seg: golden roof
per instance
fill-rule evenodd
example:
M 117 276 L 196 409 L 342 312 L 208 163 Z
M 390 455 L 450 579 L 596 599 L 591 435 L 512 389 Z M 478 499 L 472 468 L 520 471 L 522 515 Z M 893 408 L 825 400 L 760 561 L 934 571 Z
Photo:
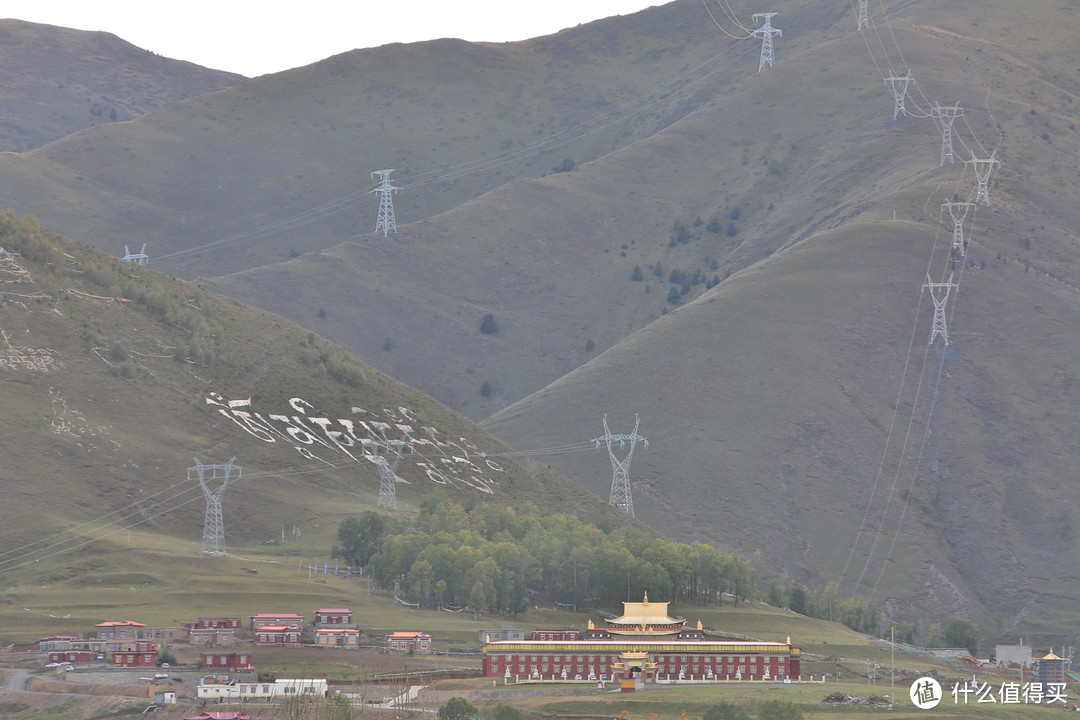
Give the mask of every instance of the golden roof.
M 685 620 L 670 617 L 667 610 L 669 602 L 650 602 L 646 592 L 642 602 L 624 602 L 624 615 L 614 619 L 608 620 L 608 624 L 621 626 L 632 625 L 643 629 L 653 625 L 681 625 Z
M 1040 658 L 1040 660 L 1061 661 L 1065 659 L 1055 654 L 1052 649 L 1051 649 L 1047 655 Z

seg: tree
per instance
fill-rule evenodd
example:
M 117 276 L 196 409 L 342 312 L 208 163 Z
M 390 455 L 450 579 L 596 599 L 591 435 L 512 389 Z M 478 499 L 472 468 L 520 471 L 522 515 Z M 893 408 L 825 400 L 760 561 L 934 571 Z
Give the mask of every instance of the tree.
M 483 316 L 479 331 L 483 334 L 493 334 L 498 332 L 498 329 L 496 321 L 492 313 L 488 313 Z
M 451 698 L 443 705 L 439 709 L 437 713 L 438 720 L 476 720 L 478 716 L 478 709 L 470 702 L 467 699 L 457 696 Z
M 803 720 L 803 714 L 801 708 L 797 705 L 789 701 L 777 700 L 769 700 L 760 704 L 757 711 L 757 716 L 758 720 Z
M 480 389 L 480 394 L 484 397 L 488 397 L 493 393 L 493 389 L 489 381 L 484 381 Z
M 334 545 L 332 556 L 344 558 L 352 567 L 364 567 L 380 549 L 383 537 L 389 532 L 389 518 L 372 511 L 366 511 L 360 515 L 347 518 L 339 525 L 338 536 L 341 546 Z
M 641 281 L 644 279 L 644 275 L 640 265 L 635 265 L 632 272 L 630 280 L 635 281 Z
M 590 353 L 595 351 L 595 343 L 591 338 L 586 341 L 585 347 L 585 351 Z
M 491 720 L 524 720 L 524 715 L 520 709 L 510 705 L 500 703 L 490 708 L 486 714 L 490 716 Z
M 723 701 L 717 703 L 704 712 L 701 720 L 750 720 L 750 714 L 742 707 L 730 702 Z
M 946 622 L 943 631 L 943 638 L 946 646 L 967 648 L 972 656 L 977 655 L 979 635 L 979 629 L 972 621 L 952 615 Z

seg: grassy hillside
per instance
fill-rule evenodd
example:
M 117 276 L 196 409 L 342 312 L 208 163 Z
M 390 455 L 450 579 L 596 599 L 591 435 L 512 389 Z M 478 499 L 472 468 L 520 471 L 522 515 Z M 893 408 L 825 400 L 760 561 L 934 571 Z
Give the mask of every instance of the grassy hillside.
M 266 572 L 237 578 L 237 564 L 282 565 L 300 580 L 295 566 L 328 557 L 340 520 L 378 504 L 380 475 L 369 453 L 385 452 L 363 442 L 395 440 L 411 432 L 415 451 L 397 467 L 400 513 L 408 513 L 433 490 L 479 502 L 514 503 L 530 501 L 565 512 L 620 520 L 605 505 L 545 466 L 508 455 L 508 448 L 457 414 L 356 360 L 349 353 L 278 317 L 42 231 L 33 220 L 0 216 L 0 373 L 5 407 L 0 423 L 5 442 L 0 478 L 9 498 L 0 508 L 0 563 L 5 611 L 13 629 L 26 624 L 18 608 L 56 608 L 33 615 L 114 614 L 109 608 L 135 604 L 175 615 L 197 595 L 233 607 L 257 595 Z M 194 458 L 207 465 L 227 463 L 232 456 L 243 472 L 222 499 L 226 549 L 243 560 L 223 562 L 200 556 L 205 505 Z
M 4 80 L 0 94 L 8 110 L 0 127 L 0 150 L 25 152 L 84 129 L 105 123 L 131 120 L 173 102 L 232 86 L 243 79 L 239 75 L 200 67 L 188 62 L 172 60 L 134 46 L 109 33 L 81 31 L 9 19 L 0 20 L 0 76 Z

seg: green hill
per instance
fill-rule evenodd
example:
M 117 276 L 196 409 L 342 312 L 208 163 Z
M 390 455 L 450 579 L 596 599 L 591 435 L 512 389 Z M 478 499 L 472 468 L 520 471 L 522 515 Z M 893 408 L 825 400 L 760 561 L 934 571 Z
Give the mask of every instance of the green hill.
M 276 316 L 42 231 L 33 220 L 0 215 L 0 378 L 5 402 L 0 427 L 5 440 L 0 480 L 9 497 L 0 507 L 0 569 L 3 578 L 0 614 L 12 634 L 40 627 L 47 615 L 91 618 L 143 610 L 159 621 L 203 602 L 235 608 L 255 602 L 261 592 L 281 593 L 280 584 L 304 585 L 298 596 L 313 597 L 305 566 L 328 557 L 341 520 L 380 504 L 380 474 L 371 457 L 393 450 L 389 442 L 409 435 L 413 451 L 397 467 L 396 497 L 405 515 L 434 491 L 468 502 L 533 503 L 553 510 L 621 522 L 613 510 L 548 468 L 521 457 L 456 413 L 360 362 L 340 348 Z M 243 471 L 221 499 L 227 560 L 201 555 L 207 516 L 196 464 L 224 465 L 232 458 Z M 222 483 L 206 475 L 211 492 Z M 259 574 L 241 573 L 254 562 Z

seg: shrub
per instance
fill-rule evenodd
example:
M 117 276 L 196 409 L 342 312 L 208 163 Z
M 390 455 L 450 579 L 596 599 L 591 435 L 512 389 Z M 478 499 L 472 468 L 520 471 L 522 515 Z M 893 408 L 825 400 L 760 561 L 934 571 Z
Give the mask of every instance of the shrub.
M 480 327 L 480 332 L 483 334 L 494 334 L 498 332 L 498 329 L 496 321 L 492 313 L 488 313 L 483 316 Z

